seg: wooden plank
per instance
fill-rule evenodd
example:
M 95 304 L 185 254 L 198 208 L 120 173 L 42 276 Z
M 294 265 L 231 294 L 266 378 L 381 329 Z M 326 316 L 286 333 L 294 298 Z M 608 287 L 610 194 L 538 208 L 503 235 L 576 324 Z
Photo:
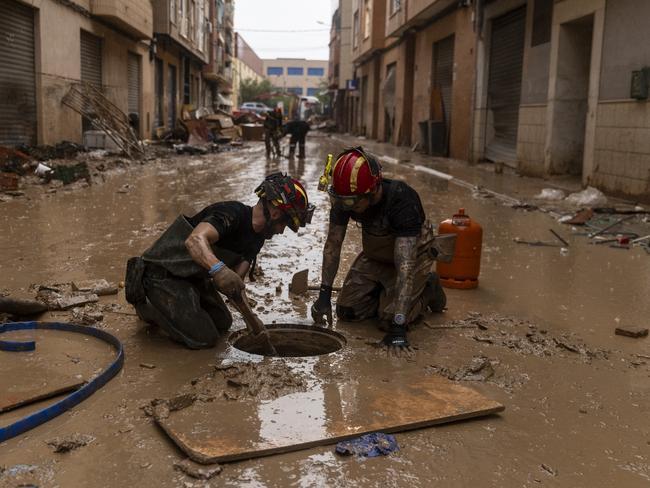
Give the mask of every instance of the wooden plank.
M 192 460 L 202 463 L 228 462 L 265 456 L 331 444 L 372 432 L 393 433 L 492 414 L 505 410 L 504 406 L 483 396 L 475 391 L 436 375 L 429 375 L 407 385 L 394 382 L 377 385 L 373 382 L 358 385 L 350 402 L 345 399 L 349 385 L 330 382 L 305 392 L 292 393 L 266 402 L 245 401 L 229 402 L 219 399 L 207 403 L 197 402 L 185 409 L 171 413 L 167 418 L 157 419 L 158 424 L 167 434 Z
M 54 368 L 35 360 L 31 353 L 3 353 L 2 359 L 8 359 L 2 363 L 2 375 L 0 375 L 0 414 L 77 389 L 85 383 L 83 379 L 78 377 L 71 371 L 69 366 Z

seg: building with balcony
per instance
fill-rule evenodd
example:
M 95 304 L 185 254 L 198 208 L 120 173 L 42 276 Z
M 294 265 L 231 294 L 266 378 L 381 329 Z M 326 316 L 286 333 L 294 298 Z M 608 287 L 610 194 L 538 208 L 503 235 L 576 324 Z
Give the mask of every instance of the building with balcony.
M 234 50 L 235 40 L 233 27 L 234 5 L 232 0 L 215 0 L 210 3 L 209 63 L 203 68 L 203 74 L 206 86 L 204 105 L 211 108 L 231 112 L 233 105 L 232 97 L 233 91 L 233 70 L 235 54 Z
M 143 138 L 151 131 L 153 71 L 150 59 L 150 44 L 153 32 L 153 16 L 151 3 L 147 0 L 73 0 L 66 2 L 51 0 L 32 1 L 0 0 L 0 90 L 4 96 L 0 97 L 0 144 L 52 144 L 66 140 L 82 143 L 83 131 L 90 128 L 78 113 L 62 105 L 61 101 L 73 83 L 82 81 L 94 84 L 120 109 L 131 116 L 136 130 Z
M 259 82 L 265 79 L 264 72 L 264 65 L 262 60 L 240 34 L 236 32 L 235 37 L 235 56 L 233 60 L 233 106 L 238 107 L 247 100 L 242 100 L 240 96 L 240 83 L 244 80 L 253 80 Z
M 352 2 L 339 0 L 338 7 L 333 14 L 331 23 L 329 44 L 330 50 L 328 82 L 331 97 L 333 117 L 340 131 L 347 132 L 351 130 L 354 118 L 353 105 L 355 90 L 354 69 L 351 46 L 352 34 Z
M 278 58 L 276 59 L 263 59 L 264 74 L 279 91 L 290 92 L 300 96 L 315 96 L 322 91 L 326 90 L 328 71 L 328 60 L 310 60 L 302 58 Z
M 155 41 L 153 58 L 154 70 L 153 90 L 154 94 L 154 114 L 152 124 L 155 135 L 160 135 L 166 131 L 174 129 L 184 107 L 194 109 L 205 105 L 207 95 L 203 77 L 203 66 L 209 63 L 210 49 L 210 3 L 205 0 L 152 0 L 154 11 L 154 37 Z

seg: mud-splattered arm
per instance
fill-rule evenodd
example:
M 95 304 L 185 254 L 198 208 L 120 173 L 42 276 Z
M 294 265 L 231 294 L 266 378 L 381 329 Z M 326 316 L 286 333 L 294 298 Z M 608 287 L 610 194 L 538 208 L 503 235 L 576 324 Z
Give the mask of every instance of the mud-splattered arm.
M 196 226 L 191 234 L 185 241 L 185 245 L 190 255 L 195 262 L 207 270 L 220 261 L 214 254 L 211 245 L 219 240 L 219 233 L 215 227 L 210 224 L 205 222 L 201 222 Z
M 322 274 L 322 284 L 328 286 L 332 286 L 339 267 L 342 244 L 344 240 L 347 228 L 347 225 L 335 225 L 330 223 L 328 234 L 325 244 L 323 253 Z
M 413 278 L 415 267 L 417 251 L 417 237 L 397 237 L 395 240 L 394 255 L 394 260 L 397 272 L 396 283 L 396 299 L 394 307 L 394 315 L 401 314 L 406 316 L 411 305 L 413 288 Z

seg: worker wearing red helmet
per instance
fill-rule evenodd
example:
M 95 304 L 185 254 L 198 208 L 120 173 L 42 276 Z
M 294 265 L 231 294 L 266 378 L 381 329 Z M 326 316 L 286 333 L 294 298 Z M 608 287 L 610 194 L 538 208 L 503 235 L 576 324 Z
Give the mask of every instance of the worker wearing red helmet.
M 308 201 L 307 193 L 299 181 L 278 172 L 266 177 L 255 191 L 259 199 L 253 207 L 234 201 L 218 202 L 203 209 L 192 217 L 180 215 L 174 222 L 141 257 L 131 258 L 127 264 L 126 299 L 134 305 L 138 315 L 142 320 L 159 326 L 174 340 L 194 349 L 212 347 L 220 336 L 228 331 L 232 323 L 232 317 L 219 292 L 238 302 L 245 298 L 244 278 L 255 262 L 257 255 L 266 240 L 284 232 L 286 226 L 295 232 L 310 222 L 315 207 Z
M 357 321 L 376 317 L 388 324 L 388 332 L 381 342 L 387 347 L 400 349 L 410 347 L 406 334 L 408 324 L 416 320 L 425 310 L 442 311 L 446 303 L 446 298 L 436 274 L 431 271 L 435 254 L 432 250 L 433 230 L 427 222 L 418 193 L 405 182 L 383 178 L 381 166 L 374 157 L 359 147 L 346 150 L 334 160 L 330 159 L 318 188 L 328 191 L 332 205 L 330 210 L 329 229 L 324 249 L 320 295 L 310 311 L 315 322 L 332 321 L 332 309 L 331 302 L 332 286 L 338 270 L 341 250 L 349 220 L 357 222 L 362 227 L 362 249 L 349 270 L 337 299 L 336 310 L 338 318 L 347 321 Z

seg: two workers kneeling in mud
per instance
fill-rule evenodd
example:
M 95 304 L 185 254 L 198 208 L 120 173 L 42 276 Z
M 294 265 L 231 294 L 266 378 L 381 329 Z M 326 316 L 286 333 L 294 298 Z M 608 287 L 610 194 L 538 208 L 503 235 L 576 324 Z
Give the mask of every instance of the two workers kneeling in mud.
M 323 252 L 322 281 L 318 298 L 310 309 L 314 322 L 332 324 L 332 287 L 339 268 L 341 251 L 349 221 L 353 220 L 362 228 L 362 249 L 351 266 L 336 300 L 336 313 L 339 320 L 352 322 L 376 318 L 387 333 L 380 344 L 396 352 L 410 349 L 407 333 L 408 325 L 414 322 L 427 310 L 439 312 L 445 308 L 446 298 L 436 274 L 431 271 L 436 256 L 434 230 L 426 221 L 421 201 L 416 191 L 404 182 L 384 178 L 379 161 L 358 146 L 328 160 L 318 188 L 327 191 L 331 202 L 328 233 Z M 236 302 L 245 297 L 245 276 L 251 273 L 264 242 L 288 228 L 295 232 L 310 223 L 314 208 L 303 185 L 297 180 L 281 173 L 268 175 L 255 191 L 259 201 L 252 207 L 236 201 L 225 201 L 212 204 L 191 217 L 180 215 L 141 257 L 131 258 L 127 263 L 126 294 L 142 320 L 159 326 L 174 340 L 192 348 L 212 347 L 231 327 L 232 317 L 220 293 Z

